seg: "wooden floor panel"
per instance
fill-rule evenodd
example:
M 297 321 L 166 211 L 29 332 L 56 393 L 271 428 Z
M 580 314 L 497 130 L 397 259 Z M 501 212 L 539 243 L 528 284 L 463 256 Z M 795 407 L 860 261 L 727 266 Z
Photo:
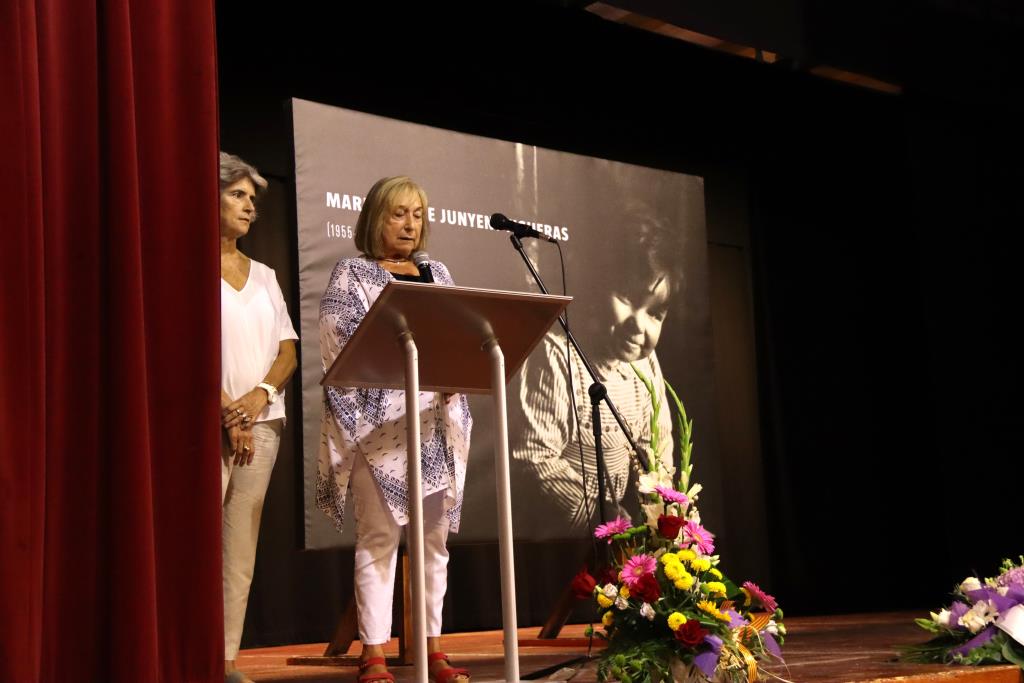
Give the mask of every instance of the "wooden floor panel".
M 927 634 L 912 623 L 916 613 L 888 613 L 882 614 L 790 618 L 786 621 L 789 633 L 784 651 L 787 665 L 772 669 L 777 675 L 795 683 L 888 683 L 1024 683 L 1020 669 L 1011 666 L 977 667 L 907 664 L 896 661 L 898 646 L 923 642 Z M 357 672 L 355 666 L 301 666 L 285 664 L 288 658 L 323 654 L 325 643 L 245 650 L 239 654 L 238 666 L 258 683 L 301 681 L 308 683 L 355 682 Z M 474 683 L 502 680 L 504 668 L 501 631 L 445 635 L 444 644 L 454 665 L 470 667 Z M 520 673 L 524 675 L 559 664 L 586 653 L 586 648 L 569 640 L 582 638 L 585 625 L 569 625 L 562 630 L 565 647 L 526 646 L 520 647 Z M 593 661 L 571 666 L 577 673 L 570 679 L 575 683 L 591 683 L 597 679 Z M 392 667 L 397 683 L 407 683 L 413 680 L 412 667 Z M 520 628 L 520 639 L 536 639 L 540 627 Z M 358 642 L 349 654 L 359 654 Z

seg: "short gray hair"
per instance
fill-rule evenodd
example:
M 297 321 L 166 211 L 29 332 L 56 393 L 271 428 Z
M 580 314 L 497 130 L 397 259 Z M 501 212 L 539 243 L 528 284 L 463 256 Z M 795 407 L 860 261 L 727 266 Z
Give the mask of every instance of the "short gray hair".
M 253 183 L 258 194 L 267 189 L 268 182 L 259 173 L 256 168 L 235 155 L 220 151 L 220 169 L 219 188 L 221 192 L 234 183 L 244 178 L 249 178 Z

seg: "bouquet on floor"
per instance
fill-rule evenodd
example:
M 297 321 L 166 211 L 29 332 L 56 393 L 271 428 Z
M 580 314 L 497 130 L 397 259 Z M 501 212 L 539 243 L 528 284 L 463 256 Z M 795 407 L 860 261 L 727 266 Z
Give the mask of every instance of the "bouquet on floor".
M 1024 669 L 1024 555 L 1017 563 L 1005 559 L 997 576 L 982 580 L 973 576 L 966 578 L 953 592 L 953 604 L 937 613 L 932 612 L 929 619 L 917 619 L 916 623 L 934 636 L 929 642 L 904 649 L 903 658 L 908 661 L 953 663 L 973 665 L 992 663 L 1014 664 Z
M 662 681 L 754 681 L 770 675 L 760 665 L 768 660 L 780 661 L 785 629 L 776 600 L 752 582 L 735 585 L 719 568 L 720 557 L 714 554 L 714 535 L 702 526 L 697 501 L 702 485 L 691 482 L 691 423 L 676 393 L 665 383 L 675 404 L 680 450 L 680 484 L 674 485 L 674 466 L 657 454 L 659 401 L 652 383 L 637 371 L 652 397 L 651 442 L 652 447 L 651 470 L 640 477 L 639 489 L 645 522 L 636 526 L 624 517 L 596 527 L 595 536 L 608 544 L 609 563 L 596 579 L 583 569 L 573 582 L 577 596 L 595 599 L 604 629 L 598 636 L 608 640 L 597 667 L 599 681 L 616 680 L 626 683 L 642 683 Z

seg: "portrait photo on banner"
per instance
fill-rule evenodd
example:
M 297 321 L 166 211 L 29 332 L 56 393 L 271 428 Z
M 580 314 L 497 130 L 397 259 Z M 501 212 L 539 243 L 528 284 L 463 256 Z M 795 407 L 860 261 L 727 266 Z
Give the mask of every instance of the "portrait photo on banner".
M 711 526 L 720 515 L 723 477 L 715 454 L 710 306 L 703 178 L 685 174 L 460 133 L 296 99 L 291 101 L 295 168 L 301 336 L 303 465 L 306 548 L 351 546 L 355 540 L 349 527 L 341 535 L 316 505 L 317 464 L 323 397 L 319 341 L 319 302 L 337 259 L 359 255 L 353 240 L 355 223 L 369 188 L 382 176 L 410 176 L 427 192 L 430 258 L 444 262 L 457 286 L 527 292 L 539 291 L 507 232 L 491 229 L 488 218 L 497 212 L 559 241 L 564 259 L 566 294 L 575 298 L 566 311 L 569 327 L 643 453 L 670 463 L 678 454 L 675 408 L 665 381 L 677 392 L 695 426 L 693 442 L 706 495 L 702 513 Z M 568 346 L 562 326 L 555 324 L 508 384 L 508 424 L 514 533 L 518 541 L 585 539 L 602 514 L 609 520 L 620 514 L 638 520 L 637 486 L 641 465 L 606 404 L 599 408 L 605 499 L 600 511 L 590 387 L 593 382 L 580 355 Z M 493 542 L 496 537 L 492 399 L 476 394 L 468 401 L 474 424 L 463 499 L 461 527 L 449 543 Z M 556 244 L 524 238 L 525 249 L 553 295 L 563 292 L 562 268 Z

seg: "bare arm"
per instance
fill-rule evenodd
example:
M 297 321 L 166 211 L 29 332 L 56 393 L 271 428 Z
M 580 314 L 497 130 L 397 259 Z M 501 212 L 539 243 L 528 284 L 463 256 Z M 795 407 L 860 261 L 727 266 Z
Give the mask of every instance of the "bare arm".
M 225 399 L 231 400 L 222 389 L 222 416 L 224 427 L 229 428 L 243 424 L 247 424 L 258 416 L 265 409 L 269 402 L 269 394 L 265 389 L 257 386 L 239 398 L 224 405 Z M 279 390 L 286 385 L 291 378 L 297 366 L 294 340 L 285 340 L 280 342 L 278 355 L 261 383 L 271 384 Z M 244 420 L 247 415 L 251 421 Z

